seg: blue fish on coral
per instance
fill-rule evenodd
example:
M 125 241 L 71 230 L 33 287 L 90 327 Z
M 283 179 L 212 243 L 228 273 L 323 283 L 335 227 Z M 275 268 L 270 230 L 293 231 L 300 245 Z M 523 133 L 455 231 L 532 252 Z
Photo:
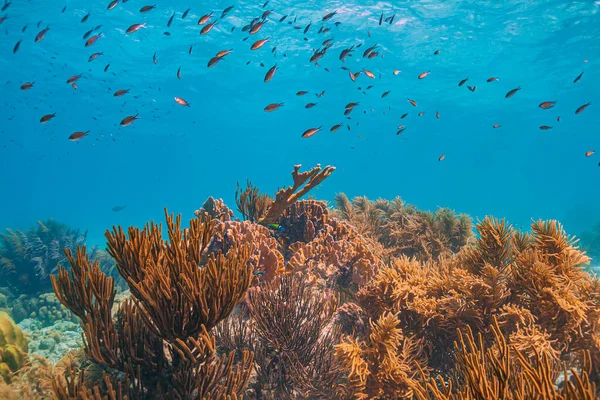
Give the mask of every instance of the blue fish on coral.
M 285 228 L 282 228 L 284 227 L 278 224 L 275 223 L 267 225 L 269 228 L 276 230 L 280 232 L 285 232 Z

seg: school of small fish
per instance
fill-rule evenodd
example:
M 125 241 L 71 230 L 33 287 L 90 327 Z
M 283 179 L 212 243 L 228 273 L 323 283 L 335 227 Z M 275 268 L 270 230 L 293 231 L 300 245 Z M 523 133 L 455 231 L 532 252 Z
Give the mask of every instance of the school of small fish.
M 304 41 L 308 41 L 307 35 L 323 36 L 320 46 L 307 55 L 308 62 L 318 68 L 320 60 L 326 57 L 337 57 L 330 54 L 336 46 L 335 37 L 326 37 L 342 23 L 337 21 L 338 11 L 334 10 L 325 13 L 318 19 L 306 23 L 306 18 L 290 14 L 282 15 L 269 8 L 269 0 L 262 4 L 262 10 L 241 28 L 242 41 L 248 41 L 250 51 L 270 53 L 278 57 L 277 45 L 272 45 L 278 40 L 272 35 L 261 36 L 261 30 L 265 24 L 286 24 L 305 35 Z M 215 27 L 235 32 L 237 27 L 227 21 L 229 15 L 235 12 L 235 4 L 220 10 L 197 10 L 201 16 L 196 22 L 186 18 L 190 15 L 191 7 L 179 12 L 169 10 L 170 17 L 160 25 L 154 18 L 151 26 L 148 19 L 160 8 L 155 3 L 140 6 L 136 11 L 140 16 L 139 22 L 123 28 L 124 35 L 139 35 L 139 40 L 144 41 L 143 30 L 167 28 L 172 29 L 175 17 L 197 29 L 199 36 L 219 35 Z M 374 71 L 366 67 L 368 60 L 385 57 L 384 49 L 376 42 L 360 53 L 362 42 L 342 47 L 338 57 L 339 67 L 352 83 L 358 83 L 364 79 L 364 90 L 360 85 L 357 89 L 364 94 L 375 86 L 368 84 L 369 80 L 380 78 L 387 74 L 399 75 L 402 71 L 398 69 L 388 71 L 378 70 Z M 46 40 L 52 40 L 52 28 L 41 21 L 37 23 L 38 32 L 31 39 L 26 38 L 27 25 L 22 28 L 18 38 L 12 48 L 12 53 L 17 55 L 25 41 L 31 40 L 36 44 Z M 98 25 L 84 32 L 82 49 L 95 48 L 103 39 L 102 25 Z M 344 106 L 343 116 L 347 119 L 347 124 L 341 121 L 329 128 L 329 132 L 335 132 L 344 126 L 351 131 L 351 113 L 362 103 L 350 102 Z M 113 0 L 106 4 L 107 16 L 120 12 L 132 13 L 131 6 L 124 7 L 131 0 Z M 218 68 L 220 62 L 236 55 L 232 49 L 223 49 L 209 59 L 206 68 Z M 373 24 L 372 29 L 393 24 L 397 14 L 382 15 Z M 353 71 L 344 64 L 349 57 L 363 57 L 365 67 Z M 276 61 L 265 73 L 263 80 L 266 84 L 277 78 L 277 72 L 281 67 Z M 144 116 L 138 112 L 134 115 L 125 115 L 119 123 L 120 127 L 128 127 Z M 465 87 L 471 92 L 477 91 L 477 82 L 472 82 L 466 77 L 457 79 L 457 87 Z M 10 18 L 11 0 L 5 0 L 1 8 L 0 25 Z M 71 141 L 80 141 L 91 135 L 90 129 L 72 132 L 67 138 Z M 110 58 L 109 50 L 86 54 L 88 62 Z M 82 73 L 65 78 L 66 83 L 77 91 L 80 79 L 87 77 Z M 310 138 L 323 130 L 323 126 L 305 128 L 300 138 Z M 285 106 L 284 101 L 264 105 L 264 112 L 269 113 L 275 112 Z M 543 110 L 553 109 L 558 103 L 556 99 L 540 101 L 538 107 Z M 307 101 L 304 108 L 309 109 L 319 106 L 319 99 L 327 94 L 325 90 L 315 94 L 316 102 Z M 19 83 L 21 91 L 36 90 L 34 81 L 23 81 Z M 511 86 L 504 97 L 510 99 L 524 89 L 520 86 Z M 128 96 L 132 88 L 112 89 L 113 97 Z M 54 112 L 43 115 L 38 121 L 42 124 L 49 124 L 58 113 Z M 435 70 L 426 70 L 417 75 L 414 79 L 423 80 L 435 74 Z M 184 107 L 194 107 L 183 97 L 172 97 L 175 103 Z M 572 112 L 576 115 L 583 113 L 592 103 L 582 101 L 582 105 Z M 154 52 L 148 59 L 148 67 L 159 64 L 159 56 Z M 500 85 L 501 77 L 491 76 L 483 84 Z M 185 72 L 180 65 L 174 73 L 177 79 L 183 79 Z M 419 107 L 416 99 L 406 98 L 406 102 L 413 107 Z M 400 135 L 408 128 L 401 124 L 397 126 L 396 135 Z M 92 14 L 88 12 L 77 22 L 85 24 Z M 432 56 L 443 57 L 444 48 L 433 51 Z M 575 85 L 583 79 L 584 71 L 572 80 Z M 386 98 L 394 91 L 385 89 L 379 97 Z M 429 114 L 437 119 L 443 118 L 436 109 Z M 310 93 L 305 90 L 298 90 L 295 96 L 300 97 Z M 552 129 L 552 125 L 540 125 L 539 129 L 545 131 Z M 587 150 L 584 157 L 590 157 L 595 154 L 595 150 Z M 192 55 L 196 45 L 189 45 L 188 54 Z M 405 111 L 398 119 L 404 120 L 410 113 Z M 415 114 L 420 117 L 426 115 L 426 111 L 420 110 Z M 102 70 L 107 73 L 111 65 L 109 61 Z M 444 161 L 446 154 L 438 155 L 438 161 Z M 490 128 L 499 129 L 503 125 L 496 123 Z M 368 29 L 366 41 L 370 40 L 372 32 Z M 171 37 L 171 31 L 167 30 L 162 33 Z M 63 6 L 61 13 L 67 12 L 67 6 Z M 337 73 L 324 66 L 326 72 Z M 270 51 L 266 50 L 267 46 L 272 46 Z M 562 121 L 559 115 L 555 121 Z M 287 54 L 283 52 L 282 57 L 286 58 Z

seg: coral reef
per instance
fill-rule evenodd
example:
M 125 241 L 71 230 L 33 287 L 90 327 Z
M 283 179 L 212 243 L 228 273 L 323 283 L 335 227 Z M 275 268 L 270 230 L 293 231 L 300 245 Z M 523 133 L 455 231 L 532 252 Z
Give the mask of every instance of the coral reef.
M 104 372 L 94 379 L 83 369 L 69 367 L 63 376 L 54 380 L 54 390 L 59 399 L 83 398 L 105 394 L 113 398 L 162 398 L 209 399 L 234 398 L 242 392 L 250 375 L 252 364 L 252 353 L 244 352 L 239 363 L 234 365 L 233 356 L 215 356 L 215 339 L 209 332 L 231 313 L 235 306 L 241 302 L 253 278 L 248 265 L 250 245 L 241 243 L 231 246 L 227 252 L 209 253 L 204 263 L 203 258 L 213 235 L 216 221 L 206 217 L 191 220 L 189 229 L 182 229 L 180 219 L 166 214 L 168 241 L 162 238 L 162 226 L 150 223 L 142 230 L 130 227 L 127 234 L 119 227 L 107 232 L 108 252 L 116 261 L 118 270 L 128 284 L 132 297 L 120 305 L 115 322 L 111 311 L 115 296 L 114 281 L 101 271 L 97 262 L 91 263 L 83 248 L 79 248 L 75 256 L 69 250 L 65 254 L 72 268 L 68 271 L 60 265 L 57 276 L 50 276 L 58 299 L 81 319 L 86 357 Z
M 17 324 L 28 337 L 29 353 L 30 356 L 34 355 L 42 357 L 51 363 L 57 363 L 66 354 L 73 350 L 78 349 L 83 345 L 82 338 L 82 331 L 80 325 L 70 321 L 57 321 L 51 325 L 47 326 L 43 326 L 37 319 L 26 319 Z
M 556 221 L 533 223 L 531 234 L 516 231 L 504 221 L 486 218 L 477 227 L 479 237 L 472 246 L 465 246 L 456 256 L 442 258 L 439 262 L 422 263 L 414 259 L 400 257 L 381 269 L 373 280 L 361 288 L 356 297 L 359 313 L 349 314 L 359 326 L 365 320 L 377 321 L 390 313 L 398 319 L 397 327 L 403 334 L 423 341 L 423 348 L 426 362 L 423 366 L 445 375 L 452 369 L 455 359 L 449 350 L 468 327 L 488 341 L 494 339 L 490 328 L 495 318 L 513 347 L 529 359 L 538 354 L 552 361 L 564 360 L 572 364 L 582 363 L 580 350 L 588 350 L 590 355 L 590 379 L 597 381 L 600 364 L 600 326 L 598 322 L 600 307 L 600 282 L 581 270 L 589 260 L 575 245 L 575 241 L 568 237 Z M 345 331 L 352 331 L 353 320 L 345 318 Z M 362 337 L 372 336 L 374 329 L 372 325 Z M 559 370 L 555 368 L 553 379 L 557 377 Z
M 334 215 L 341 219 L 349 222 L 357 228 L 358 232 L 367 238 L 371 239 L 374 250 L 379 249 L 378 255 L 386 258 L 404 255 L 424 261 L 432 259 L 438 259 L 440 255 L 456 253 L 462 246 L 466 245 L 473 234 L 473 226 L 471 218 L 465 214 L 456 215 L 453 211 L 445 208 L 439 209 L 433 213 L 419 210 L 412 206 L 405 204 L 399 196 L 393 200 L 383 200 L 371 201 L 364 197 L 358 197 L 350 201 L 346 195 L 342 193 L 336 196 L 335 201 L 336 207 Z
M 479 333 L 477 342 L 468 326 L 465 333 L 458 331 L 458 341 L 454 344 L 457 362 L 450 374 L 450 379 L 447 383 L 439 377 L 412 386 L 415 400 L 455 400 L 496 399 L 500 400 L 535 399 L 592 400 L 597 398 L 596 385 L 587 378 L 591 372 L 589 353 L 582 351 L 579 371 L 570 369 L 571 377 L 561 389 L 554 386 L 554 375 L 553 360 L 546 354 L 533 350 L 533 357 L 528 357 L 516 346 L 506 341 L 495 318 L 491 327 L 494 345 L 486 349 L 484 344 L 487 340 Z M 563 363 L 562 368 L 566 374 L 566 367 Z
M 0 235 L 0 272 L 4 278 L 3 281 L 11 288 L 22 294 L 35 295 L 52 291 L 48 276 L 56 271 L 57 265 L 66 261 L 62 252 L 64 248 L 74 250 L 76 246 L 84 244 L 87 232 L 82 233 L 52 219 L 43 222 L 38 220 L 37 226 L 29 229 L 25 232 L 7 229 L 7 233 Z
M 18 323 L 27 318 L 38 320 L 42 327 L 47 327 L 59 321 L 72 321 L 77 322 L 78 320 L 70 311 L 59 302 L 54 293 L 47 293 L 36 296 L 21 295 L 11 301 L 9 311 L 14 320 Z
M 14 373 L 21 369 L 25 364 L 28 351 L 28 345 L 27 340 L 20 329 L 6 312 L 0 312 L 0 375 L 6 383 L 10 383 Z
M 57 298 L 45 295 L 20 299 L 4 289 L 0 306 L 31 316 L 53 323 L 57 313 L 64 317 L 56 299 L 81 321 L 80 332 L 63 320 L 43 329 L 43 321 L 27 319 L 21 323 L 31 335 L 30 351 L 50 358 L 34 368 L 22 361 L 19 372 L 7 372 L 11 385 L 0 385 L 0 394 L 13 399 L 16 392 L 35 399 L 33 393 L 47 393 L 50 380 L 57 399 L 241 399 L 413 399 L 417 400 L 492 399 L 600 399 L 600 281 L 584 270 L 590 259 L 556 221 L 534 221 L 529 234 L 514 229 L 505 221 L 487 217 L 477 224 L 475 237 L 470 217 L 444 209 L 426 213 L 402 202 L 338 196 L 333 211 L 323 201 L 299 199 L 333 173 L 334 168 L 318 166 L 302 174 L 295 165 L 292 186 L 278 191 L 274 199 L 261 193 L 250 183 L 236 191 L 236 202 L 242 221 L 219 199 L 208 198 L 184 230 L 180 219 L 166 213 L 166 238 L 160 225 L 149 223 L 144 229 L 115 227 L 107 233 L 108 253 L 90 256 L 84 247 L 64 251 L 70 270 L 59 264 L 51 282 Z M 78 344 L 64 342 L 81 332 L 83 349 L 80 355 L 68 351 Z M 117 296 L 115 281 L 118 277 L 129 290 Z M 99 260 L 114 260 L 114 269 L 101 268 Z M 37 388 L 22 384 L 29 373 Z M 68 352 L 55 368 L 49 365 Z

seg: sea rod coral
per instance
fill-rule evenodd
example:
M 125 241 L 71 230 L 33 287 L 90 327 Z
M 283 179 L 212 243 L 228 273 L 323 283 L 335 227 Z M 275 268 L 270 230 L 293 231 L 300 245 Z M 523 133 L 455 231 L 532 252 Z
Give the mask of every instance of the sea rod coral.
M 215 340 L 210 331 L 221 321 L 226 318 L 243 298 L 253 276 L 248 266 L 250 245 L 241 243 L 233 244 L 226 253 L 218 252 L 204 254 L 214 234 L 216 221 L 209 218 L 194 218 L 187 229 L 182 229 L 180 216 L 176 218 L 166 212 L 168 240 L 162 238 L 162 225 L 150 223 L 142 230 L 130 226 L 127 234 L 118 226 L 107 232 L 108 251 L 116 261 L 118 270 L 128 284 L 132 297 L 120 305 L 115 322 L 111 313 L 115 295 L 114 280 L 101 271 L 97 262 L 92 263 L 86 255 L 85 248 L 79 248 L 74 256 L 68 249 L 66 255 L 71 267 L 70 272 L 60 265 L 58 274 L 50 277 L 58 299 L 80 318 L 84 334 L 84 352 L 94 366 L 103 370 L 103 374 L 95 374 L 88 368 L 79 370 L 69 367 L 64 376 L 55 378 L 54 387 L 58 399 L 95 398 L 102 396 L 121 399 L 155 398 L 164 399 L 232 399 L 241 394 L 250 375 L 252 364 L 252 352 L 243 352 L 238 363 L 233 362 L 234 353 L 228 356 L 215 356 Z M 95 381 L 94 376 L 102 378 Z

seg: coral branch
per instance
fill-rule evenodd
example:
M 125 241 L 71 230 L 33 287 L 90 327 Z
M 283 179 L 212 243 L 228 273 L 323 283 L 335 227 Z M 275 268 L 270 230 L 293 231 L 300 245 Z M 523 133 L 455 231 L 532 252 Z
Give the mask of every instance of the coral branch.
M 328 177 L 329 177 L 336 167 L 328 166 L 322 169 L 319 164 L 312 169 L 303 173 L 298 172 L 302 165 L 295 165 L 292 174 L 294 184 L 286 189 L 282 189 L 277 192 L 275 201 L 268 210 L 265 216 L 259 219 L 259 223 L 264 225 L 276 222 L 280 215 L 290 206 Z

